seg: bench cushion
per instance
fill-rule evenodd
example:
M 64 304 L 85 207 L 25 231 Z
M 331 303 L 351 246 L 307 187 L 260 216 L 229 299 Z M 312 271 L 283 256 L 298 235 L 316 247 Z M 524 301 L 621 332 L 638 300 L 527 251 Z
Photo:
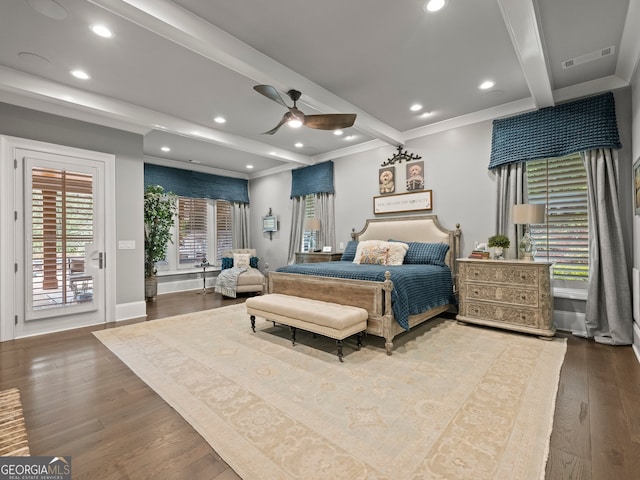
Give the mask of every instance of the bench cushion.
M 281 322 L 288 325 L 327 335 L 334 338 L 352 334 L 356 332 L 365 330 L 368 314 L 366 310 L 362 308 L 280 294 L 269 294 L 256 297 L 251 297 L 246 300 L 247 313 L 258 315 L 268 319 Z

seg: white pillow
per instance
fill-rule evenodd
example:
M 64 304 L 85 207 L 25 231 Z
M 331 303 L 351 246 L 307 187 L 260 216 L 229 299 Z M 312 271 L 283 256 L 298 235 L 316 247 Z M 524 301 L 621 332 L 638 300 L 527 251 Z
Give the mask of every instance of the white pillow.
M 251 254 L 246 254 L 234 253 L 233 256 L 234 262 L 233 266 L 236 267 L 249 267 L 250 265 L 250 260 Z
M 389 249 L 386 265 L 402 265 L 406 254 L 410 245 L 400 242 L 385 242 Z

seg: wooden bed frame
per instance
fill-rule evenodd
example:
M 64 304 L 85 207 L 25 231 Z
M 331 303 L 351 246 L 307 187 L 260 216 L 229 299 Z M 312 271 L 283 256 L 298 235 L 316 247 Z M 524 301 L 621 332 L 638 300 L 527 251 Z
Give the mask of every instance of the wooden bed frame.
M 366 332 L 384 338 L 387 355 L 391 354 L 393 347 L 393 338 L 405 331 L 395 320 L 391 306 L 391 292 L 393 288 L 389 272 L 386 272 L 386 280 L 381 282 L 324 277 L 271 271 L 268 274 L 267 293 L 278 293 L 360 307 L 367 310 L 368 316 Z M 439 223 L 436 215 L 368 219 L 363 229 L 356 233 L 354 228 L 351 235 L 354 240 L 392 240 L 437 243 L 448 243 L 450 247 L 446 260 L 452 272 L 455 289 L 457 272 L 457 258 L 459 253 L 461 232 L 458 223 L 455 230 L 444 229 Z M 409 324 L 411 328 L 456 306 L 448 304 L 409 317 Z

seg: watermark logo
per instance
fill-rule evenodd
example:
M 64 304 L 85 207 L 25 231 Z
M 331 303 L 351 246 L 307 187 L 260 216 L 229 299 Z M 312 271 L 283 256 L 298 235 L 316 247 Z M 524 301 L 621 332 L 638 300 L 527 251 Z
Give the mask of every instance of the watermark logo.
M 48 456 L 39 456 L 27 457 L 22 456 L 18 457 L 0 457 L 0 480 L 71 480 L 71 456 L 54 457 Z

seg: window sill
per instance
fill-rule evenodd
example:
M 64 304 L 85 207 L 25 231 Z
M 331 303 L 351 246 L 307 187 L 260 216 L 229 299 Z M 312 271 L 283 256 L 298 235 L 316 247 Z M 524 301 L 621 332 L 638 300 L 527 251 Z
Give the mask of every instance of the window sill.
M 574 300 L 578 300 L 587 301 L 587 290 L 585 289 L 570 288 L 564 287 L 553 287 L 553 294 L 555 298 L 561 298 Z

